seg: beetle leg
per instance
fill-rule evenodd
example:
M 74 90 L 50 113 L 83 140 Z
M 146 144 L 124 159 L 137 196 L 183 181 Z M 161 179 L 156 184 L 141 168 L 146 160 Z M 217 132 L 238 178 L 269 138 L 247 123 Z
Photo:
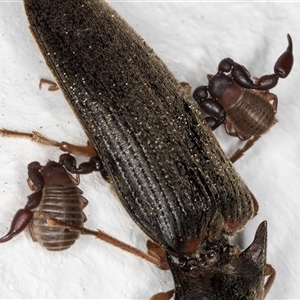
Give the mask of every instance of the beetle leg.
M 264 298 L 267 295 L 275 279 L 276 275 L 276 270 L 269 264 L 267 264 L 265 268 L 265 276 L 269 276 L 265 284 L 264 288 L 265 292 L 264 293 Z
M 42 87 L 42 85 L 47 84 L 49 85 L 48 90 L 49 91 L 55 91 L 59 90 L 59 88 L 56 82 L 54 82 L 54 81 L 42 78 L 40 81 L 39 85 L 39 89 L 43 88 Z
M 88 142 L 86 146 L 75 145 L 64 141 L 63 142 L 59 142 L 55 140 L 50 139 L 38 132 L 34 131 L 32 133 L 28 133 L 13 131 L 2 128 L 0 131 L 0 135 L 5 137 L 22 138 L 30 139 L 31 141 L 42 144 L 42 145 L 51 146 L 57 147 L 64 152 L 71 153 L 75 155 L 90 157 L 90 161 L 80 164 L 77 169 L 75 163 L 75 171 L 70 171 L 66 164 L 65 167 L 72 173 L 76 173 L 85 174 L 90 173 L 94 171 L 100 171 L 103 178 L 107 181 L 109 181 L 109 176 L 96 152 L 92 145 Z
M 54 140 L 52 140 L 46 137 L 40 133 L 35 131 L 34 131 L 31 133 L 27 133 L 15 131 L 8 130 L 8 129 L 3 128 L 0 130 L 0 134 L 5 137 L 20 138 L 24 138 L 29 139 L 37 143 L 39 143 L 45 145 L 53 146 L 58 147 L 60 146 L 60 143 Z
M 154 295 L 148 300 L 167 300 L 171 299 L 174 293 L 174 290 L 171 290 L 167 292 L 162 292 Z
M 72 173 L 86 174 L 90 173 L 94 171 L 99 171 L 105 180 L 109 180 L 109 177 L 103 165 L 101 159 L 97 155 L 96 151 L 88 141 L 87 146 L 82 146 L 71 144 L 65 141 L 61 142 L 49 139 L 40 133 L 35 131 L 28 133 L 13 131 L 2 128 L 0 131 L 0 135 L 7 137 L 22 138 L 26 138 L 38 143 L 48 146 L 52 146 L 60 148 L 63 152 L 67 152 L 76 155 L 91 157 L 89 162 L 85 162 L 76 167 L 76 160 L 74 164 L 68 156 L 68 154 L 61 159 L 61 163 L 65 166 L 68 171 Z
M 148 254 L 156 258 L 159 262 L 159 263 L 158 267 L 163 270 L 168 270 L 169 268 L 169 267 L 164 249 L 162 247 L 155 243 L 149 240 L 148 240 L 146 244 L 146 245 L 148 249 Z
M 59 146 L 56 146 L 61 150 L 64 152 L 71 153 L 74 155 L 84 156 L 89 157 L 96 156 L 97 154 L 94 148 L 90 143 L 89 141 L 88 141 L 86 146 L 78 145 L 71 144 L 65 141 L 61 142 L 59 142 Z
M 113 237 L 98 229 L 97 231 L 87 229 L 87 228 L 75 226 L 74 224 L 57 219 L 49 215 L 43 214 L 40 216 L 46 219 L 49 226 L 65 228 L 83 235 L 91 235 L 98 239 L 99 239 L 112 245 L 123 250 L 132 254 L 148 261 L 154 264 L 159 267 L 161 262 L 155 257 L 123 242 Z
M 96 151 L 94 149 L 90 143 L 88 142 L 86 146 L 75 145 L 64 141 L 63 142 L 59 142 L 55 140 L 50 139 L 47 137 L 38 132 L 34 131 L 31 133 L 27 133 L 8 130 L 4 128 L 0 130 L 0 135 L 5 136 L 3 137 L 24 138 L 29 139 L 37 143 L 39 143 L 48 146 L 52 146 L 57 147 L 63 151 L 64 152 L 73 153 L 71 154 L 90 157 L 97 155 Z

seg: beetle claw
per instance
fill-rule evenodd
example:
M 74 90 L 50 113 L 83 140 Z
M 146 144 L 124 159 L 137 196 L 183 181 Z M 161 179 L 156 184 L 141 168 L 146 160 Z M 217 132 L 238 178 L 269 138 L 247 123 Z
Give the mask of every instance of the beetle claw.
M 171 299 L 174 293 L 174 290 L 169 290 L 171 291 L 158 293 L 152 296 L 149 300 L 167 300 Z

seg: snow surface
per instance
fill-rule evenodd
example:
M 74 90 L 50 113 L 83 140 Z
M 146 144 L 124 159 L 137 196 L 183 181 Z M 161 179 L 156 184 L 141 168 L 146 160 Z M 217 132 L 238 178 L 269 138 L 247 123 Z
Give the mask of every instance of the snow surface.
M 235 166 L 258 200 L 260 207 L 259 215 L 248 224 L 243 236 L 244 248 L 251 242 L 258 224 L 263 220 L 268 220 L 268 261 L 277 269 L 277 277 L 267 299 L 300 299 L 299 280 L 300 274 L 299 235 L 300 194 L 300 168 L 298 151 L 300 141 L 299 60 L 300 3 L 262 3 L 254 2 L 234 3 L 150 1 L 110 1 L 111 5 L 128 21 L 165 62 L 180 81 L 189 81 L 193 87 L 206 83 L 206 73 L 215 73 L 219 61 L 225 57 L 230 57 L 244 65 L 256 76 L 272 73 L 275 61 L 287 46 L 286 34 L 290 33 L 294 41 L 295 59 L 294 69 L 288 78 L 280 81 L 274 92 L 278 95 L 279 104 L 277 117 L 279 121 Z M 169 272 L 159 270 L 150 264 L 90 237 L 82 237 L 67 251 L 56 253 L 49 252 L 36 243 L 32 242 L 27 230 L 9 242 L 0 246 L 0 298 L 34 298 L 146 299 L 160 291 L 167 291 L 173 287 L 173 281 Z M 51 138 L 84 144 L 87 138 L 60 91 L 53 93 L 38 88 L 40 78 L 52 78 L 38 49 L 30 34 L 22 1 L 0 1 L 0 71 L 1 77 L 0 100 L 0 126 L 21 131 L 37 130 Z M 36 159 L 43 164 L 49 159 L 57 160 L 60 151 L 22 140 L 0 138 L 0 185 L 1 189 L 0 212 L 0 236 L 6 233 L 14 213 L 26 203 L 26 197 L 30 193 L 26 181 L 26 165 Z M 128 216 L 119 202 L 114 199 L 104 181 L 96 174 L 82 176 L 80 187 L 90 202 L 85 211 L 88 218 L 86 226 L 92 229 L 99 228 L 124 241 L 144 250 L 147 238 Z M 225 151 L 229 153 L 237 147 L 238 141 L 226 135 L 221 127 L 216 133 Z

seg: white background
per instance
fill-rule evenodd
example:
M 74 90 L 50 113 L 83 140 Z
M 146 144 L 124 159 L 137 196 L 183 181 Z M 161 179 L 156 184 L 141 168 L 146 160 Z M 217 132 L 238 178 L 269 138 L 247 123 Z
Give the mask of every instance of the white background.
M 158 1 L 154 3 L 146 2 L 112 1 L 111 5 L 136 29 L 165 62 L 180 81 L 189 81 L 193 87 L 206 83 L 206 73 L 215 73 L 220 60 L 228 56 L 246 66 L 254 76 L 259 76 L 273 72 L 273 65 L 278 57 L 287 47 L 286 33 L 290 33 L 294 41 L 295 57 L 294 69 L 288 78 L 280 81 L 278 86 L 273 90 L 278 96 L 279 104 L 277 117 L 279 121 L 235 166 L 260 203 L 259 215 L 247 225 L 243 238 L 245 247 L 251 242 L 258 224 L 263 220 L 268 220 L 268 261 L 277 269 L 277 278 L 267 299 L 300 299 L 299 280 L 300 275 L 299 234 L 300 204 L 300 179 L 299 156 L 300 114 L 299 85 L 300 81 L 299 60 L 300 3 L 214 3 Z M 0 298 L 73 298 L 147 299 L 158 291 L 167 291 L 174 286 L 169 272 L 159 270 L 147 263 L 90 237 L 82 237 L 67 251 L 55 253 L 48 252 L 38 244 L 31 241 L 27 230 L 6 244 L 0 244 Z M 24 131 L 37 130 L 52 138 L 84 144 L 87 139 L 60 91 L 53 93 L 38 88 L 40 78 L 52 78 L 29 32 L 27 19 L 20 1 L 0 1 L 0 127 Z M 26 182 L 26 165 L 36 159 L 43 164 L 49 159 L 56 160 L 60 154 L 58 150 L 37 145 L 29 141 L 0 138 L 0 237 L 6 233 L 15 212 L 25 205 L 27 196 L 30 192 Z M 98 174 L 82 176 L 81 188 L 90 202 L 85 211 L 88 218 L 86 226 L 93 229 L 99 228 L 141 249 L 145 249 L 146 237 L 127 215 L 122 207 L 109 192 L 108 188 Z M 229 154 L 236 146 L 237 140 L 226 135 L 221 127 L 216 133 L 224 148 Z

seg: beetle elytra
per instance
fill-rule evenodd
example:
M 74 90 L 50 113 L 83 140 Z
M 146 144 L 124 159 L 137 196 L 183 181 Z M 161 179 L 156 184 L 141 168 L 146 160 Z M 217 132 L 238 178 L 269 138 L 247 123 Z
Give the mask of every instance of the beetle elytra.
M 166 249 L 167 253 L 173 257 L 182 256 L 196 258 L 210 248 L 215 249 L 214 241 L 226 246 L 227 238 L 242 228 L 257 212 L 257 203 L 222 151 L 190 99 L 164 65 L 122 19 L 103 2 L 57 1 L 25 1 L 26 8 L 32 31 L 60 87 L 81 121 L 93 145 L 96 149 L 112 179 L 117 194 L 129 213 L 147 235 Z M 264 267 L 260 272 L 260 297 L 262 297 L 264 271 Z M 78 72 L 85 75 L 78 80 Z M 265 254 L 265 243 L 261 248 Z M 72 26 L 65 30 L 64 25 Z M 266 258 L 264 254 L 262 265 Z M 121 59 L 116 63 L 115 58 Z

